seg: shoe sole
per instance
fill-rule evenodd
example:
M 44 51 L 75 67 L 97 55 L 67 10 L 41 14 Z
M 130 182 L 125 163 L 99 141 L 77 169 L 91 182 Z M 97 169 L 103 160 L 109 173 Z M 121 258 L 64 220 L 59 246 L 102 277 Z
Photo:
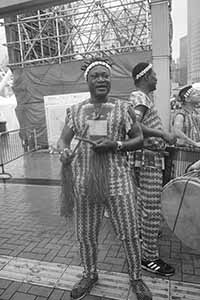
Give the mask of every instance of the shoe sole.
M 161 273 L 158 271 L 150 269 L 147 267 L 143 265 L 142 264 L 142 269 L 143 269 L 150 272 L 155 274 L 159 274 L 161 276 L 170 277 L 168 276 L 172 276 L 175 274 L 173 273 Z
M 86 292 L 85 294 L 78 298 L 74 298 L 71 296 L 70 295 L 71 299 L 72 300 L 80 300 L 84 298 L 90 291 Z
M 74 298 L 70 295 L 71 300 L 79 300 L 83 299 L 86 295 L 88 295 L 97 282 L 98 280 L 95 282 L 94 282 L 90 288 L 90 289 L 87 290 L 83 295 L 78 298 Z

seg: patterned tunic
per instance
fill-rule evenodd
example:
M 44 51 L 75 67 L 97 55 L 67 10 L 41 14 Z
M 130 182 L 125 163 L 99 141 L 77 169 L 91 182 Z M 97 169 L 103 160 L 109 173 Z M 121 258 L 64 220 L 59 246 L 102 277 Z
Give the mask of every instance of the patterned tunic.
M 162 122 L 159 116 L 154 104 L 146 94 L 145 94 L 141 91 L 135 91 L 131 93 L 130 97 L 130 101 L 132 104 L 134 108 L 135 108 L 140 105 L 146 106 L 147 110 L 143 118 L 142 123 L 147 127 L 160 130 L 163 130 L 163 127 Z M 130 162 L 136 166 L 138 167 L 142 164 L 143 165 L 147 164 L 149 159 L 150 166 L 151 165 L 153 164 L 154 168 L 155 167 L 163 166 L 163 157 L 162 153 L 158 153 L 158 156 L 154 155 L 153 160 L 154 160 L 152 163 L 152 159 L 148 157 L 150 156 L 146 150 L 146 156 L 139 150 L 140 151 L 135 151 L 135 153 L 134 154 L 130 154 Z M 151 150 L 164 150 L 165 146 L 163 139 L 156 137 L 148 137 L 150 138 L 145 138 L 144 143 L 144 149 L 147 148 Z
M 132 120 L 128 112 L 130 104 L 126 102 L 110 98 L 108 102 L 102 104 L 100 120 L 95 121 L 95 115 L 94 104 L 90 103 L 89 100 L 73 106 L 67 111 L 67 120 L 68 124 L 73 130 L 76 135 L 81 136 L 84 128 L 92 119 L 95 122 L 102 121 L 106 121 L 106 134 L 108 138 L 114 141 L 120 140 L 122 141 L 126 139 L 127 132 L 131 129 Z M 127 161 L 126 153 L 108 153 L 104 154 L 103 160 L 106 160 L 106 177 L 108 181 L 108 189 L 109 193 L 108 196 L 124 195 L 134 192 L 134 187 L 133 187 L 131 171 Z M 87 194 L 88 183 L 91 166 L 91 158 L 94 154 L 90 144 L 82 142 L 79 148 L 75 159 L 72 164 L 75 183 L 78 193 Z M 85 138 L 96 140 L 98 137 L 90 134 L 90 126 Z
M 147 109 L 146 113 L 143 118 L 142 123 L 147 127 L 162 130 L 163 128 L 162 122 L 159 116 L 154 104 L 147 95 L 146 95 L 141 91 L 133 91 L 130 96 L 130 100 L 134 107 L 134 108 L 140 105 L 144 105 Z M 144 140 L 144 148 L 149 147 L 147 148 L 156 149 L 161 149 L 165 146 L 164 145 L 163 139 L 154 137 L 150 137 L 150 138 Z

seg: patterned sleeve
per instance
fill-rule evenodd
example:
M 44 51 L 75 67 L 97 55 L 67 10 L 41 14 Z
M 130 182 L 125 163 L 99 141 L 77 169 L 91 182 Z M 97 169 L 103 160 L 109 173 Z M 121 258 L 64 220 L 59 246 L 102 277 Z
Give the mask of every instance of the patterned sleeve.
M 172 119 L 172 125 L 174 125 L 176 118 L 178 115 L 182 115 L 184 119 L 184 122 L 186 117 L 184 110 L 182 109 L 178 109 L 180 110 L 176 111 Z
M 126 121 L 125 128 L 126 126 L 125 130 L 127 134 L 130 130 L 131 130 L 132 126 L 136 121 L 136 117 L 134 109 L 132 104 L 130 102 L 127 106 L 127 111 L 125 119 Z
M 132 92 L 130 96 L 130 101 L 132 104 L 134 108 L 135 108 L 140 105 L 142 105 L 148 108 L 148 110 L 151 106 L 151 104 L 148 98 L 144 93 L 139 91 L 134 91 L 136 92 Z

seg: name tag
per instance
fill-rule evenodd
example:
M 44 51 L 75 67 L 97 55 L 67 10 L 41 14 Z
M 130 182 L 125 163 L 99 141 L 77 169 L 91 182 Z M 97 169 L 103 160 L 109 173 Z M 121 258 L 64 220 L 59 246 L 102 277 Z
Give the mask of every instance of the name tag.
M 89 135 L 92 136 L 107 136 L 107 120 L 88 120 L 89 128 Z

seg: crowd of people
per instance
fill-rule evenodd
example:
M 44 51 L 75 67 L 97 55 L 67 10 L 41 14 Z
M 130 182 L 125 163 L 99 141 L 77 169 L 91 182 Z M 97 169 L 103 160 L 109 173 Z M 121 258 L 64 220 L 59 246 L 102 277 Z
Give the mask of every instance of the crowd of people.
M 187 117 L 187 113 L 183 115 L 183 106 L 181 112 L 177 113 L 174 120 L 175 129 L 170 132 L 164 130 L 162 123 L 153 101 L 152 92 L 156 89 L 157 79 L 152 64 L 142 62 L 133 67 L 132 74 L 135 88 L 127 102 L 110 96 L 112 65 L 108 59 L 98 57 L 85 61 L 82 67 L 90 94 L 90 98 L 67 109 L 65 124 L 57 144 L 60 155 L 60 159 L 63 165 L 71 168 L 72 176 L 74 206 L 73 211 L 75 215 L 77 238 L 79 243 L 81 263 L 83 267 L 82 279 L 72 288 L 71 299 L 81 299 L 87 295 L 98 280 L 97 260 L 98 256 L 98 236 L 105 209 L 113 226 L 117 237 L 122 241 L 127 261 L 131 288 L 138 300 L 153 300 L 151 291 L 142 278 L 142 269 L 164 276 L 172 276 L 176 270 L 159 256 L 158 245 L 161 217 L 161 193 L 163 180 L 164 152 L 166 145 L 176 145 L 177 137 L 182 138 L 186 136 L 187 141 L 194 140 L 198 143 L 199 137 L 193 125 L 191 129 L 191 136 L 187 137 L 188 131 L 182 131 L 187 126 L 182 123 L 190 124 L 191 118 Z M 186 108 L 186 112 L 196 103 L 195 92 L 189 90 L 186 96 L 181 94 L 180 98 Z M 71 150 L 70 143 L 75 136 L 79 141 L 76 152 Z M 62 200 L 67 202 L 69 197 L 65 194 Z M 190 96 L 191 102 L 187 101 Z M 63 206 L 67 208 L 68 203 Z

